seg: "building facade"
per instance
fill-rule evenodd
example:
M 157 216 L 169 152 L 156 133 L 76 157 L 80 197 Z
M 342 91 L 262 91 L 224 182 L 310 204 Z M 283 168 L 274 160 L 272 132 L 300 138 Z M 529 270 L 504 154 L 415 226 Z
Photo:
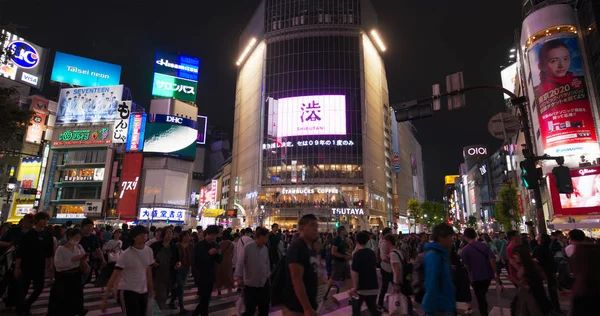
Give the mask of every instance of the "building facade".
M 336 222 L 354 229 L 383 228 L 392 217 L 393 205 L 393 187 L 391 137 L 391 119 L 387 83 L 383 61 L 380 54 L 385 48 L 375 29 L 377 21 L 370 1 L 362 0 L 327 1 L 282 1 L 266 0 L 261 3 L 240 39 L 241 54 L 237 63 L 239 67 L 236 94 L 231 178 L 233 182 L 233 198 L 228 201 L 230 208 L 236 207 L 249 224 L 262 225 L 277 222 L 284 228 L 293 229 L 299 216 L 311 212 L 319 217 L 323 229 L 331 229 Z

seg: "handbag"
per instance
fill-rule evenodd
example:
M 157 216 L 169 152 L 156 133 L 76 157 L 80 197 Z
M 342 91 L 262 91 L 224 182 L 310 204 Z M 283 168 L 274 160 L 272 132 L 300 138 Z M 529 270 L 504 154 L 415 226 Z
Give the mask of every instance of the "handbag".
M 387 300 L 387 307 L 390 316 L 404 315 L 408 315 L 407 301 L 407 297 L 400 293 L 393 294 L 386 294 Z
M 244 301 L 244 296 L 243 294 L 239 296 L 235 303 L 237 314 L 238 316 L 244 314 L 246 310 L 246 307 Z
M 154 298 L 149 298 L 148 300 L 148 304 L 147 309 L 146 316 L 161 316 L 162 314 L 157 302 L 156 301 Z
M 91 267 L 87 261 L 88 260 L 82 260 L 80 261 L 79 270 L 81 274 L 86 276 L 90 275 L 91 269 Z

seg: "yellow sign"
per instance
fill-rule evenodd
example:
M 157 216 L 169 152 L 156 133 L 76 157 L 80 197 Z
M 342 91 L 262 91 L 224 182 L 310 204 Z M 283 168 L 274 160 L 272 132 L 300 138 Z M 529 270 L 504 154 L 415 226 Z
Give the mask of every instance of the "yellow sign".
M 15 218 L 19 219 L 26 214 L 34 212 L 33 203 L 35 200 L 35 193 L 31 194 L 25 194 L 24 189 L 37 189 L 38 179 L 41 167 L 41 162 L 37 159 L 32 159 L 24 158 L 18 170 L 17 180 L 20 181 L 20 189 L 13 195 L 14 199 L 17 203 L 13 204 L 10 218 Z
M 447 185 L 451 184 L 451 185 L 455 184 L 455 178 L 459 178 L 461 176 L 457 175 L 446 175 L 445 178 L 445 185 Z
M 225 211 L 224 209 L 205 209 L 204 212 L 203 216 L 206 217 L 210 217 L 214 218 L 219 216 L 226 212 Z

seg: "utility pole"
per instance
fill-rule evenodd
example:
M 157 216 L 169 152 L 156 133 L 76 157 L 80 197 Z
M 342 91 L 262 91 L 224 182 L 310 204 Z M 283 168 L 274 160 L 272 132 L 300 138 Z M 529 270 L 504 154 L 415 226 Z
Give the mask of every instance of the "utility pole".
M 410 101 L 400 104 L 392 105 L 396 115 L 396 120 L 399 122 L 429 117 L 433 115 L 434 108 L 432 107 L 432 103 L 444 97 L 451 96 L 457 96 L 462 95 L 467 91 L 479 89 L 491 89 L 501 91 L 510 96 L 511 103 L 518 109 L 520 113 L 519 117 L 521 122 L 521 127 L 524 134 L 527 150 L 523 152 L 526 159 L 531 159 L 535 160 L 536 157 L 533 152 L 534 147 L 531 132 L 527 107 L 527 101 L 526 97 L 520 97 L 509 90 L 499 86 L 489 85 L 475 85 L 454 90 L 424 98 Z M 535 185 L 533 190 L 535 200 L 536 216 L 538 223 L 538 233 L 546 233 L 545 217 L 541 203 L 542 197 L 539 185 Z

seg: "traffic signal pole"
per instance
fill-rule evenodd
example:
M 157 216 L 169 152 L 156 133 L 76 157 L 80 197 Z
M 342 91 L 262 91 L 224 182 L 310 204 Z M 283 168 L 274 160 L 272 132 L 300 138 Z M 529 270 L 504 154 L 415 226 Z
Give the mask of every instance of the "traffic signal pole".
M 429 111 L 414 111 L 409 115 L 401 116 L 407 120 L 411 120 L 421 118 L 412 114 L 419 113 L 428 113 L 427 116 L 431 116 L 432 111 L 430 102 L 439 99 L 443 97 L 462 94 L 467 91 L 479 89 L 491 89 L 500 91 L 510 96 L 511 103 L 518 108 L 520 115 L 519 114 L 522 130 L 525 136 L 525 143 L 528 149 L 524 153 L 525 159 L 532 159 L 535 161 L 536 157 L 533 152 L 534 147 L 531 132 L 528 113 L 526 105 L 527 101 L 526 97 L 519 97 L 511 91 L 500 86 L 490 85 L 477 85 L 451 91 L 445 93 L 403 103 L 392 106 L 396 113 L 401 112 L 406 113 L 411 110 L 426 107 L 428 106 L 419 104 L 428 103 Z M 547 233 L 544 214 L 541 201 L 542 197 L 539 185 L 533 188 L 535 201 L 536 215 L 538 225 L 538 233 Z

